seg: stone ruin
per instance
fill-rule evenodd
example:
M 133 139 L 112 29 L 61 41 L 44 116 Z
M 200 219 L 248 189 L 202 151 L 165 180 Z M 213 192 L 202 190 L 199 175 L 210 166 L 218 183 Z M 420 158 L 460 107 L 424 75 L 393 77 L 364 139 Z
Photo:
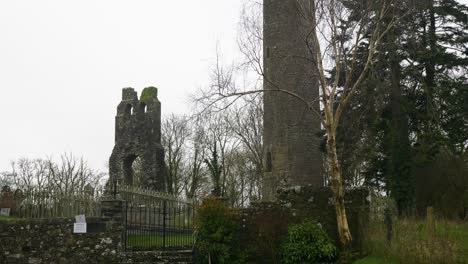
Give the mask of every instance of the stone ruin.
M 153 87 L 147 87 L 142 92 L 139 99 L 137 93 L 133 88 L 124 88 L 122 91 L 122 99 L 117 108 L 117 114 L 115 118 L 115 145 L 109 161 L 109 174 L 110 178 L 108 187 L 115 188 L 115 185 L 126 185 L 145 188 L 157 191 L 166 191 L 165 178 L 165 173 L 164 150 L 161 144 L 161 104 L 157 96 L 157 88 Z
M 298 12 L 298 0 L 284 0 L 280 1 L 266 0 L 263 5 L 264 19 L 264 50 L 264 68 L 265 76 L 264 87 L 265 91 L 264 96 L 264 176 L 263 201 L 275 201 L 278 189 L 300 186 L 309 186 L 317 188 L 324 186 L 322 159 L 322 155 L 319 148 L 321 140 L 319 135 L 321 128 L 320 118 L 314 115 L 307 105 L 300 100 L 285 93 L 274 91 L 280 89 L 295 93 L 308 102 L 316 112 L 320 112 L 319 103 L 319 85 L 318 72 L 313 60 L 313 55 L 309 49 L 306 38 L 307 34 L 310 30 L 310 25 Z
M 333 191 L 325 184 L 323 163 L 321 149 L 321 119 L 308 108 L 320 113 L 318 70 L 314 62 L 313 51 L 309 49 L 307 36 L 311 29 L 309 23 L 299 12 L 299 8 L 310 7 L 310 0 L 266 0 L 263 4 L 263 11 L 264 93 L 264 170 L 262 202 L 252 203 L 250 207 L 242 211 L 243 235 L 242 244 L 247 248 L 256 248 L 255 257 L 257 263 L 275 263 L 271 245 L 280 245 L 282 237 L 286 234 L 288 225 L 301 222 L 305 219 L 313 219 L 319 222 L 338 245 L 339 240 Z M 368 191 L 363 189 L 354 189 L 346 192 L 346 207 L 349 224 L 353 236 L 352 247 L 357 249 L 361 247 L 361 235 L 367 224 L 369 206 Z M 293 93 L 301 97 L 307 104 L 297 98 L 278 90 L 280 89 Z

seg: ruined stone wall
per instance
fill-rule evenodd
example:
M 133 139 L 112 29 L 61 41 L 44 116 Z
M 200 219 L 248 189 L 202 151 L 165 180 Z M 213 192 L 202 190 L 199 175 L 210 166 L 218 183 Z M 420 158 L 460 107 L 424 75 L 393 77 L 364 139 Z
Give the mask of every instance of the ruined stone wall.
M 279 193 L 277 202 L 263 202 L 255 204 L 241 212 L 242 232 L 242 241 L 240 244 L 245 248 L 252 259 L 253 263 L 279 263 L 279 257 L 281 241 L 287 233 L 288 225 L 302 222 L 306 219 L 318 221 L 335 242 L 335 245 L 340 246 L 337 228 L 336 216 L 332 191 L 328 188 L 316 188 L 309 186 L 304 187 L 297 187 L 283 190 Z M 364 189 L 358 189 L 346 192 L 346 205 L 347 215 L 353 239 L 352 245 L 354 249 L 358 251 L 362 249 L 362 243 L 363 233 L 368 223 L 369 199 L 368 191 Z
M 302 9 L 310 1 L 304 0 L 264 0 L 264 6 L 264 87 L 266 91 L 264 97 L 264 129 L 265 167 L 263 197 L 265 201 L 274 201 L 277 187 L 314 185 L 312 186 L 319 187 L 323 186 L 322 169 L 322 157 L 319 149 L 320 141 L 320 120 L 313 113 L 304 102 L 290 95 L 276 91 L 279 89 L 286 90 L 296 94 L 302 98 L 318 112 L 319 108 L 319 85 L 317 70 L 313 61 L 312 54 L 307 45 L 307 34 L 311 29 L 310 23 L 300 15 Z M 297 3 L 303 3 L 302 8 Z
M 0 263 L 11 264 L 22 264 L 26 263 L 33 264 L 48 264 L 61 263 L 65 264 L 84 263 L 119 263 L 120 255 L 122 248 L 122 227 L 121 223 L 102 218 L 87 218 L 88 233 L 84 234 L 73 234 L 73 224 L 76 220 L 69 218 L 56 218 L 58 219 L 0 220 Z M 94 225 L 95 231 L 91 232 Z
M 192 263 L 192 251 L 179 251 L 163 252 L 159 251 L 139 252 L 129 252 L 124 250 L 123 242 L 124 224 L 124 201 L 120 200 L 106 199 L 101 202 L 101 209 L 102 217 L 87 217 L 87 234 L 73 234 L 73 226 L 75 219 L 67 218 L 43 219 L 20 219 L 0 220 L 0 264 L 116 264 L 120 263 L 125 264 L 174 263 Z
M 136 91 L 132 88 L 126 88 L 122 90 L 122 100 L 117 108 L 117 114 L 115 120 L 115 145 L 109 163 L 110 185 L 115 183 L 141 187 L 158 191 L 166 191 L 165 182 L 164 150 L 161 144 L 161 104 L 157 96 L 157 89 L 154 87 L 148 87 L 143 90 L 139 100 Z M 132 167 L 133 163 L 138 159 L 139 173 L 137 178 Z

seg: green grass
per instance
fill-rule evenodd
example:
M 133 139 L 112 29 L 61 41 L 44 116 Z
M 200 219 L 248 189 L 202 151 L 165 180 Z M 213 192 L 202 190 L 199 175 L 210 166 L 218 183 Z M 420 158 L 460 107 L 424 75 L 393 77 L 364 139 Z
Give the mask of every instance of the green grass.
M 388 260 L 384 258 L 380 257 L 373 256 L 369 256 L 367 257 L 353 262 L 353 264 L 397 264 L 398 262 L 392 260 Z
M 455 248 L 457 259 L 461 263 L 465 262 L 466 264 L 468 261 L 468 222 L 449 222 L 437 226 L 437 233 L 446 237 L 455 243 Z
M 11 216 L 0 216 L 0 220 L 14 220 L 18 218 Z
M 163 235 L 129 235 L 127 239 L 128 246 L 136 248 L 158 248 L 163 247 Z M 191 247 L 193 243 L 193 238 L 192 234 L 167 234 L 166 236 L 165 243 L 166 247 Z
M 395 219 L 393 227 L 393 238 L 390 245 L 386 240 L 386 228 L 382 221 L 378 221 L 371 223 L 364 240 L 365 249 L 369 253 L 369 257 L 356 261 L 357 264 L 381 263 L 412 263 L 416 264 L 421 263 L 468 263 L 468 222 L 462 222 L 446 221 L 442 220 L 436 221 L 435 232 L 430 229 L 426 221 L 413 219 Z

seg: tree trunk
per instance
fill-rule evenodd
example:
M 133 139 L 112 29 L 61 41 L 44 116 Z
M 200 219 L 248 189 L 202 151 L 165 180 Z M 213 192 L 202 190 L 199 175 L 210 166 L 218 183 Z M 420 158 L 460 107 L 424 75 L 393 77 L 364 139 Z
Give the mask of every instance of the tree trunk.
M 331 176 L 331 188 L 333 192 L 334 196 L 335 208 L 337 220 L 338 231 L 340 240 L 343 246 L 346 247 L 351 243 L 352 237 L 350 232 L 347 218 L 346 213 L 344 199 L 344 193 L 342 181 L 342 177 L 339 163 L 337 155 L 336 142 L 336 134 L 331 128 L 327 130 L 328 138 L 327 142 L 328 158 Z

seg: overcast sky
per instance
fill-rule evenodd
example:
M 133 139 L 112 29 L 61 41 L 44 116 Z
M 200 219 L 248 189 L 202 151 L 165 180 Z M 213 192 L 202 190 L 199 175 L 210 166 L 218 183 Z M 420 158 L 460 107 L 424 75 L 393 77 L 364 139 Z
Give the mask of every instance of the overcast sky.
M 228 61 L 236 49 L 236 30 L 242 0 L 180 0 L 176 1 L 150 0 L 82 0 L 78 1 L 50 0 L 9 1 L 0 0 L 0 121 L 0 172 L 9 169 L 9 161 L 22 157 L 44 157 L 50 155 L 57 157 L 64 152 L 72 152 L 86 158 L 92 167 L 103 170 L 113 148 L 115 110 L 121 98 L 121 87 L 134 87 L 140 92 L 146 86 L 158 86 L 164 116 L 172 112 L 188 112 L 187 95 L 208 83 L 209 68 L 213 64 L 217 42 Z
M 91 167 L 105 171 L 105 166 L 113 148 L 115 111 L 121 97 L 121 87 L 134 87 L 140 92 L 145 86 L 158 86 L 163 114 L 188 112 L 187 96 L 200 87 L 207 85 L 210 67 L 213 63 L 217 43 L 227 61 L 231 60 L 236 50 L 236 31 L 242 0 L 42 0 L 0 0 L 0 171 L 9 170 L 9 161 L 23 157 L 38 158 L 52 155 L 56 157 L 65 152 L 72 152 L 87 159 Z M 468 0 L 461 0 L 466 4 Z

